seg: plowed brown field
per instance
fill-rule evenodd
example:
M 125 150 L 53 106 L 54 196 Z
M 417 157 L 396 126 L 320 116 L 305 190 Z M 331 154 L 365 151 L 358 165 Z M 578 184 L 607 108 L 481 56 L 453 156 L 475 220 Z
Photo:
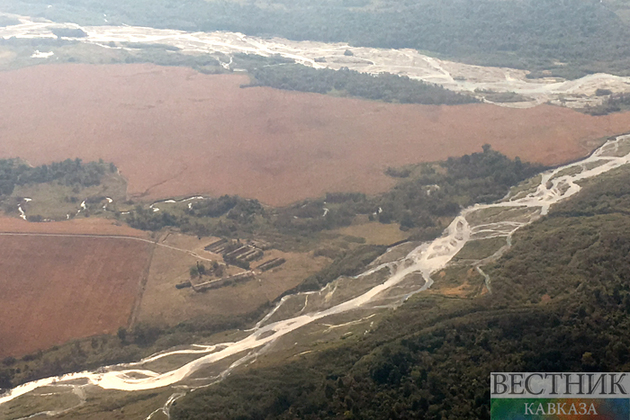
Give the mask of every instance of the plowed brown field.
M 148 239 L 148 232 L 134 229 L 126 225 L 118 224 L 109 220 L 100 218 L 94 218 L 74 219 L 66 221 L 37 223 L 29 222 L 13 217 L 0 216 L 0 232 L 27 233 L 62 234 L 91 235 L 129 236 Z
M 591 140 L 630 130 L 630 113 L 593 117 L 560 107 L 544 106 L 523 110 L 488 105 L 446 106 L 400 105 L 258 88 L 240 89 L 240 85 L 248 82 L 248 77 L 228 75 L 203 75 L 189 69 L 146 65 L 60 65 L 32 67 L 0 74 L 0 157 L 20 156 L 35 164 L 76 157 L 91 160 L 101 158 L 116 163 L 128 180 L 130 194 L 149 199 L 203 193 L 218 195 L 228 193 L 257 198 L 268 204 L 279 205 L 331 191 L 351 190 L 373 193 L 389 188 L 393 181 L 382 174 L 386 167 L 440 159 L 477 151 L 485 142 L 512 157 L 549 164 L 558 164 L 586 155 L 592 148 Z
M 71 339 L 105 333 L 112 333 L 128 322 L 134 301 L 139 291 L 139 284 L 148 263 L 150 244 L 130 239 L 119 239 L 74 237 L 0 236 L 0 323 L 0 358 L 9 355 L 18 356 L 65 342 Z

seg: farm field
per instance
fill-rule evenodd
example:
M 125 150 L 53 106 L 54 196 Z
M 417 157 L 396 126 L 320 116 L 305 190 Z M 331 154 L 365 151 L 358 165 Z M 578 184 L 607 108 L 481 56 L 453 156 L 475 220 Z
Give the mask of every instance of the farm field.
M 149 237 L 147 232 L 135 229 L 121 223 L 101 218 L 86 218 L 57 222 L 47 222 L 37 223 L 29 222 L 14 217 L 0 216 L 0 234 L 5 233 L 36 233 L 52 235 L 93 235 L 128 236 L 146 239 Z
M 23 355 L 77 338 L 106 333 L 115 333 L 118 328 L 127 325 L 149 258 L 150 244 L 137 240 L 81 237 L 9 236 L 0 236 L 0 247 L 3 251 L 0 260 L 0 318 L 4 320 L 0 325 L 0 357 Z
M 484 378 L 501 371 L 614 372 L 630 367 L 630 291 L 625 284 L 630 277 L 630 65 L 630 21 L 630 0 L 517 1 L 479 0 L 474 2 L 339 0 L 321 2 L 273 0 L 186 1 L 163 0 L 151 3 L 0 0 L 0 347 L 0 420 L 49 418 L 72 420 L 162 420 L 330 418 L 423 418 L 488 419 L 496 414 Z
M 288 253 L 277 250 L 265 251 L 265 261 L 275 258 L 284 258 L 287 262 L 278 268 L 267 271 L 246 282 L 196 293 L 191 288 L 175 289 L 176 284 L 190 280 L 189 268 L 199 261 L 209 266 L 208 262 L 169 248 L 158 246 L 154 252 L 148 278 L 139 309 L 137 322 L 160 326 L 171 326 L 184 321 L 204 317 L 208 319 L 215 317 L 224 319 L 254 311 L 262 305 L 273 301 L 285 291 L 298 285 L 307 277 L 325 267 L 330 260 L 323 257 L 315 258 L 307 253 Z M 184 248 L 208 259 L 222 262 L 221 256 L 204 251 L 203 247 L 213 240 L 199 241 L 194 237 L 177 234 L 160 243 L 167 245 Z M 225 276 L 241 273 L 243 269 L 232 266 L 225 271 Z M 262 262 L 256 261 L 251 266 L 257 266 Z
M 545 105 L 529 109 L 512 109 L 483 104 L 451 106 L 401 105 L 274 90 L 269 88 L 240 88 L 250 80 L 245 76 L 201 74 L 189 69 L 148 65 L 74 65 L 39 66 L 0 73 L 0 87 L 3 93 L 0 103 L 0 157 L 22 157 L 35 165 L 78 156 L 85 161 L 102 159 L 115 163 L 129 183 L 128 193 L 133 198 L 154 199 L 195 194 L 236 194 L 272 205 L 282 205 L 336 191 L 383 192 L 395 182 L 383 174 L 384 168 L 426 161 L 433 161 L 478 151 L 485 142 L 509 156 L 550 165 L 566 162 L 587 155 L 602 137 L 630 131 L 630 119 L 627 112 L 596 118 L 563 108 Z

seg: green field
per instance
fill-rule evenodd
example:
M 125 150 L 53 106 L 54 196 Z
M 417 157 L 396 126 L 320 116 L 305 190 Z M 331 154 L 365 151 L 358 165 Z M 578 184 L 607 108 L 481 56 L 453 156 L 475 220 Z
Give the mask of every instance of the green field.
M 17 200 L 22 197 L 27 197 L 33 200 L 22 206 L 27 216 L 34 220 L 44 219 L 57 220 L 65 220 L 69 218 L 91 216 L 114 217 L 116 211 L 119 204 L 123 204 L 126 199 L 126 182 L 119 174 L 106 174 L 99 185 L 82 188 L 58 183 L 33 184 L 18 186 L 9 199 Z M 87 201 L 88 212 L 78 213 L 84 200 Z M 108 204 L 104 196 L 112 199 L 114 203 Z M 107 206 L 107 211 L 102 207 Z

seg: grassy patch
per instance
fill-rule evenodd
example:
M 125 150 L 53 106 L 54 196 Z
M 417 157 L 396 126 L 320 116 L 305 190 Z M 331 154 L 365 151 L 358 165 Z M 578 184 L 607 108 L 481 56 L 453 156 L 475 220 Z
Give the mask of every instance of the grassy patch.
M 287 253 L 274 249 L 265 251 L 264 259 L 251 264 L 254 268 L 264 261 L 276 258 L 283 258 L 287 261 L 283 265 L 263 273 L 250 280 L 234 285 L 202 292 L 196 292 L 190 288 L 176 289 L 175 285 L 191 279 L 189 269 L 199 260 L 195 257 L 170 249 L 158 247 L 155 251 L 138 317 L 140 322 L 158 326 L 173 326 L 185 321 L 205 318 L 209 320 L 226 320 L 232 317 L 237 317 L 255 310 L 274 301 L 287 290 L 292 289 L 298 285 L 306 278 L 324 268 L 331 260 L 324 257 L 315 257 L 310 253 Z M 166 244 L 182 247 L 210 259 L 221 261 L 221 257 L 204 251 L 204 246 L 211 242 L 187 236 L 188 242 L 167 240 Z M 224 273 L 224 277 L 244 271 L 232 266 Z M 200 262 L 209 265 L 205 260 Z M 210 280 L 210 276 L 203 279 Z
M 394 223 L 390 224 L 383 224 L 376 222 L 359 223 L 360 224 L 354 224 L 350 226 L 333 231 L 342 235 L 348 235 L 360 238 L 363 238 L 366 244 L 381 245 L 389 245 L 400 241 L 406 239 L 408 235 L 404 232 L 400 230 L 399 225 Z
M 286 292 L 285 295 L 297 292 L 317 290 L 334 280 L 342 276 L 351 276 L 359 274 L 365 267 L 386 250 L 386 246 L 370 245 L 363 245 L 343 254 L 330 265 L 316 274 L 308 277 L 301 284 L 295 288 Z
M 508 199 L 519 199 L 524 197 L 536 191 L 537 187 L 539 186 L 542 179 L 542 175 L 536 175 L 524 181 L 513 187 L 509 190 Z
M 0 405 L 0 418 L 7 420 L 23 419 L 36 413 L 53 412 L 60 412 L 77 406 L 81 403 L 81 399 L 77 395 L 73 393 L 71 388 L 50 388 L 44 387 L 32 393 L 20 397 L 6 404 Z
M 570 200 L 559 203 L 551 209 L 550 215 L 567 216 L 589 216 L 597 214 L 608 214 L 618 212 L 626 214 L 630 211 L 630 166 L 625 164 L 624 166 L 614 169 L 595 178 L 582 180 L 580 183 L 583 189 Z
M 603 165 L 608 162 L 605 160 L 598 160 L 598 161 L 586 163 L 584 166 L 587 171 L 598 167 Z
M 550 177 L 550 181 L 564 176 L 573 176 L 582 173 L 583 169 L 582 165 L 574 165 L 566 168 L 562 170 L 557 173 L 551 178 Z
M 56 220 L 64 220 L 78 216 L 83 217 L 89 215 L 109 217 L 113 217 L 117 209 L 117 203 L 122 203 L 126 198 L 127 183 L 118 173 L 106 173 L 99 185 L 85 187 L 66 185 L 56 182 L 41 184 L 29 184 L 16 187 L 9 200 L 13 199 L 17 201 L 21 198 L 27 197 L 33 200 L 21 206 L 31 220 L 45 219 Z M 81 203 L 86 201 L 87 211 L 78 212 L 81 208 Z M 112 198 L 113 203 L 109 204 L 106 198 Z
M 176 66 L 189 67 L 206 74 L 217 74 L 229 72 L 221 66 L 217 57 L 205 54 L 185 53 L 171 46 L 156 44 L 122 43 L 111 42 L 104 46 L 75 41 L 56 39 L 12 39 L 0 40 L 1 53 L 0 54 L 0 70 L 12 70 L 42 64 L 80 63 L 91 64 L 116 64 L 149 63 L 166 66 Z M 31 57 L 37 51 L 55 53 L 47 58 Z
M 156 409 L 164 405 L 173 392 L 169 390 L 167 391 L 141 391 L 132 393 L 115 391 L 106 391 L 98 389 L 88 390 L 88 399 L 86 405 L 62 415 L 56 417 L 56 419 L 65 420 L 109 420 L 113 418 L 123 420 L 129 420 L 144 419 L 152 413 Z M 165 417 L 160 417 L 159 413 L 151 418 L 157 420 L 165 419 Z
M 495 237 L 497 238 L 492 238 L 469 241 L 453 259 L 453 261 L 466 260 L 480 260 L 491 256 L 501 248 L 506 245 L 506 237 Z
M 498 92 L 476 89 L 475 93 L 483 96 L 487 100 L 491 102 L 498 103 L 508 103 L 525 102 L 531 99 L 515 92 Z
M 525 207 L 494 207 L 471 212 L 466 218 L 471 226 L 476 226 L 500 222 L 508 219 L 514 221 L 524 221 L 528 220 L 531 214 L 538 210 Z
M 447 297 L 470 298 L 476 297 L 486 292 L 484 283 L 484 279 L 475 268 L 468 264 L 456 264 L 448 267 L 432 276 L 435 284 L 426 292 L 429 294 L 435 294 Z

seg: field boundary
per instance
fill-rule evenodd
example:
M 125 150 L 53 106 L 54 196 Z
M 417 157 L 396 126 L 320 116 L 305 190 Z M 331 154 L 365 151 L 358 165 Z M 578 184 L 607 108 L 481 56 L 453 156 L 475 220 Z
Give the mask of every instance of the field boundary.
M 213 262 L 214 260 L 204 257 L 192 251 L 167 245 L 154 240 L 151 240 L 137 237 L 121 235 L 109 235 L 87 234 L 74 234 L 52 233 L 41 233 L 19 232 L 0 232 L 0 236 L 27 236 L 50 237 L 76 237 L 100 239 L 123 239 L 139 241 L 174 250 L 186 253 L 194 257 L 204 261 Z
M 154 256 L 156 247 L 156 243 L 153 243 L 151 246 L 149 257 L 140 279 L 138 292 L 136 294 L 132 309 L 127 324 L 127 328 L 130 329 L 136 324 L 140 310 L 142 301 L 146 288 L 147 283 L 149 279 L 150 269 L 152 265 L 152 261 Z

